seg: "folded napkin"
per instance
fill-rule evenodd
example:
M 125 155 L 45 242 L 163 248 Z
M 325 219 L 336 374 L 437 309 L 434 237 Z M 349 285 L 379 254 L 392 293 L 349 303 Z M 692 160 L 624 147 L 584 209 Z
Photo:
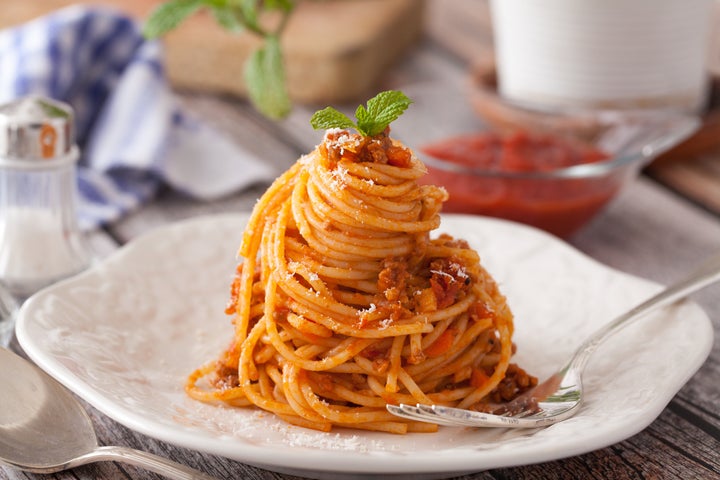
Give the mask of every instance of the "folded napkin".
M 273 177 L 273 170 L 237 144 L 183 112 L 168 85 L 164 74 L 161 43 L 144 39 L 138 23 L 116 11 L 99 7 L 72 6 L 17 27 L 0 31 L 0 104 L 30 94 L 39 94 L 69 103 L 75 111 L 77 136 L 81 154 L 78 170 L 79 204 L 79 222 L 86 228 L 113 221 L 149 200 L 163 183 L 198 199 L 211 200 Z

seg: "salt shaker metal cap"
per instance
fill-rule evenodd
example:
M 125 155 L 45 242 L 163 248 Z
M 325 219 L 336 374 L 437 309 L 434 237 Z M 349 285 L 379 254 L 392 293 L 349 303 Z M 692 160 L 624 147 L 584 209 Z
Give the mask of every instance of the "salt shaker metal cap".
M 77 221 L 76 163 L 79 156 L 79 150 L 75 143 L 73 110 L 68 104 L 33 94 L 0 106 L 0 282 L 18 299 L 26 298 L 41 288 L 87 268 L 92 256 L 84 235 L 79 229 Z
M 33 168 L 50 166 L 48 162 L 76 161 L 77 156 L 75 145 L 74 115 L 71 107 L 62 102 L 36 95 L 30 95 L 0 106 L 0 164 L 17 168 Z

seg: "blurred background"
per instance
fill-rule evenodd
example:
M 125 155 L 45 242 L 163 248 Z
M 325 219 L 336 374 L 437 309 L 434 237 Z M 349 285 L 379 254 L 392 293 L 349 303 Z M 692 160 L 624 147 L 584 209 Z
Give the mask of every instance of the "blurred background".
M 306 137 L 316 138 L 306 121 L 313 110 L 332 103 L 351 114 L 357 104 L 385 88 L 400 88 L 416 95 L 418 113 L 411 119 L 399 120 L 394 133 L 420 151 L 422 144 L 488 128 L 499 131 L 525 131 L 576 136 L 597 146 L 601 136 L 608 137 L 608 122 L 594 114 L 599 110 L 677 111 L 698 117 L 701 124 L 691 137 L 673 140 L 670 150 L 652 148 L 652 155 L 639 161 L 632 171 L 619 172 L 603 194 L 610 198 L 638 167 L 713 211 L 720 211 L 720 167 L 712 154 L 720 147 L 717 76 L 720 68 L 720 43 L 717 25 L 718 3 L 711 0 L 635 2 L 630 6 L 619 0 L 607 2 L 556 0 L 526 4 L 517 1 L 453 0 L 452 5 L 438 0 L 311 0 L 297 2 L 280 37 L 287 90 L 294 109 L 278 123 L 303 145 Z M 227 32 L 208 11 L 199 11 L 162 36 L 162 65 L 172 88 L 185 103 L 209 96 L 224 98 L 228 105 L 243 104 L 249 95 L 243 70 L 253 52 L 262 46 L 262 40 L 250 32 Z M 77 2 L 70 0 L 4 0 L 0 28 L 18 26 Z M 143 24 L 162 2 L 158 0 L 100 0 L 86 5 L 109 7 Z M 440 53 L 465 72 L 461 77 L 444 73 L 442 64 L 432 65 Z M 231 131 L 232 140 L 262 158 L 264 150 Z M 506 212 L 497 214 L 546 228 L 544 224 Z M 488 214 L 493 211 L 460 205 L 457 210 Z M 277 12 L 264 13 L 262 23 L 277 23 Z M 613 159 L 629 152 L 625 147 L 608 152 Z M 516 188 L 534 190 L 524 178 Z M 550 185 L 551 189 L 569 191 L 564 185 Z M 207 115 L 216 123 L 216 110 Z M 287 160 L 276 165 L 281 170 L 287 166 Z M 445 176 L 436 181 L 453 182 Z M 435 121 L 445 115 L 448 121 Z

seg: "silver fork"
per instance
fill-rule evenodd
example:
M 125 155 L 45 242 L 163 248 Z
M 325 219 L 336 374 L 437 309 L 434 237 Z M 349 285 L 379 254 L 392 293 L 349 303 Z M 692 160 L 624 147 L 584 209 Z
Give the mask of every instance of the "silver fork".
M 669 287 L 603 326 L 584 341 L 562 368 L 536 387 L 501 407 L 503 413 L 493 414 L 437 405 L 414 405 L 402 404 L 385 406 L 389 412 L 400 417 L 407 419 L 451 426 L 531 428 L 547 426 L 571 417 L 579 410 L 583 399 L 582 374 L 589 359 L 600 343 L 629 324 L 651 312 L 675 302 L 715 282 L 720 280 L 720 255 L 715 255 L 703 263 L 699 268 L 682 280 Z

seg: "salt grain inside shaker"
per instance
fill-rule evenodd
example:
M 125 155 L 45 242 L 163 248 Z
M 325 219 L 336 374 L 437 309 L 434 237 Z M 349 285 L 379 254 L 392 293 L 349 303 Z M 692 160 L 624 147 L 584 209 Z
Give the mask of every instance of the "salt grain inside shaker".
M 78 227 L 76 215 L 76 164 L 79 154 L 74 138 L 74 115 L 69 105 L 39 96 L 30 96 L 0 106 L 0 280 L 14 296 L 20 299 L 26 298 L 45 286 L 79 272 L 88 266 L 91 257 L 84 237 Z

